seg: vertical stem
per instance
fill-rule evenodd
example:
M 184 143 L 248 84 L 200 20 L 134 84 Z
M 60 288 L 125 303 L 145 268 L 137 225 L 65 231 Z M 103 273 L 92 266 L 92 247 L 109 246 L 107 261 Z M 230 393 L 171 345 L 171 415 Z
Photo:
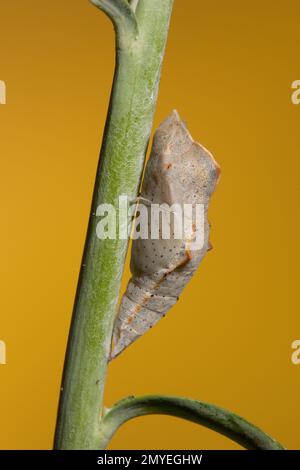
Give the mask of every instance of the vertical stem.
M 136 12 L 139 33 L 135 36 L 118 31 L 118 24 L 124 25 L 118 16 L 119 23 L 114 22 L 117 34 L 116 68 L 110 104 L 97 173 L 87 236 L 75 302 L 64 370 L 55 440 L 55 449 L 97 449 L 100 445 L 100 425 L 103 403 L 103 396 L 112 332 L 128 240 L 101 240 L 97 238 L 96 231 L 97 221 L 95 215 L 99 204 L 110 203 L 117 209 L 119 195 L 127 195 L 129 199 L 134 199 L 137 194 L 147 146 L 150 135 L 167 35 L 173 0 L 139 0 Z M 102 3 L 102 0 L 93 0 L 94 3 Z

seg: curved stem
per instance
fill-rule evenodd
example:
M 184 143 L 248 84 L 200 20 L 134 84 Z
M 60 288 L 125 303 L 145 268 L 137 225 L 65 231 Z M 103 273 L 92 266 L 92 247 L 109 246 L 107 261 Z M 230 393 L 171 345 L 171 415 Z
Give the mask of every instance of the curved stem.
M 119 236 L 119 196 L 126 196 L 129 200 L 136 199 L 152 124 L 158 89 L 173 0 L 139 0 L 137 19 L 139 26 L 139 37 L 133 39 L 133 34 L 126 35 L 124 31 L 131 31 L 132 21 L 127 18 L 132 16 L 129 4 L 123 0 L 95 0 L 99 7 L 108 13 L 117 27 L 117 47 L 115 75 L 96 178 L 87 236 L 76 295 L 65 363 L 56 431 L 55 449 L 99 449 L 100 437 L 99 433 L 105 382 L 113 328 L 128 242 L 128 238 Z M 116 211 L 116 239 L 103 239 L 97 237 L 97 208 L 103 204 L 111 204 Z M 120 47 L 120 38 L 118 32 L 127 42 L 127 48 Z M 129 27 L 123 30 L 122 21 Z M 125 12 L 122 17 L 123 7 Z
M 128 4 L 127 0 L 90 0 L 91 2 L 109 16 L 113 23 L 116 30 L 117 39 L 118 47 L 128 47 L 131 41 L 137 39 L 138 33 L 138 28 L 137 21 L 136 17 L 134 13 L 134 9 Z
M 136 417 L 152 414 L 163 414 L 185 419 L 204 426 L 224 435 L 249 450 L 284 450 L 284 447 L 257 427 L 251 424 L 239 416 L 224 409 L 210 404 L 185 398 L 166 396 L 147 396 L 138 398 L 130 397 L 119 402 L 106 412 L 103 418 L 101 426 L 101 448 L 104 449 L 120 426 L 127 421 Z

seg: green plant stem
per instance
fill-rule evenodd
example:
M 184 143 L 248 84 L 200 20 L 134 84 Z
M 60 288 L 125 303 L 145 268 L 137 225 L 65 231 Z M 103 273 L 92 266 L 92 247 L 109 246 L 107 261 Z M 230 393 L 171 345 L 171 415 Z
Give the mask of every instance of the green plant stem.
M 138 2 L 140 1 L 138 0 L 130 0 L 130 4 L 134 12 L 136 10 Z
M 96 179 L 86 242 L 76 296 L 65 364 L 56 431 L 55 449 L 98 449 L 101 443 L 100 426 L 103 403 L 103 395 L 113 327 L 128 241 L 127 239 L 103 240 L 98 239 L 96 233 L 97 220 L 96 215 L 97 208 L 100 204 L 108 203 L 118 207 L 118 197 L 125 194 L 131 200 L 137 196 L 146 151 L 151 130 L 158 89 L 161 66 L 163 60 L 173 0 L 139 0 L 135 14 L 126 0 L 93 0 L 94 4 L 107 13 L 113 21 L 116 31 L 116 68 L 110 104 Z
M 136 417 L 152 414 L 163 414 L 185 419 L 204 426 L 224 435 L 249 450 L 284 450 L 284 447 L 275 440 L 256 427 L 237 415 L 219 407 L 206 403 L 185 398 L 165 396 L 146 396 L 137 398 L 130 397 L 119 402 L 106 412 L 102 421 L 101 428 L 101 448 L 105 449 L 107 445 L 119 427 L 127 421 Z

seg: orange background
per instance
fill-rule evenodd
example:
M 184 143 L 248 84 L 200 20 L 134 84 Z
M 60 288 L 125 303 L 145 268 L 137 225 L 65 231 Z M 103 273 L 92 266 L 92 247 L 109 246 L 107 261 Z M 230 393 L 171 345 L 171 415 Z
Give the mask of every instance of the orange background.
M 212 151 L 222 168 L 222 177 L 210 210 L 214 250 L 205 259 L 199 271 L 166 319 L 111 364 L 106 391 L 107 406 L 127 395 L 157 393 L 183 395 L 214 403 L 232 410 L 260 426 L 290 448 L 300 448 L 299 423 L 300 367 L 291 364 L 291 343 L 300 337 L 298 286 L 299 248 L 299 137 L 300 107 L 291 103 L 291 83 L 299 77 L 300 5 L 298 0 L 263 0 L 227 1 L 175 0 L 175 4 L 155 121 L 155 127 L 174 107 L 179 111 L 195 138 Z M 41 2 L 36 0 L 17 2 L 2 0 L 0 10 L 0 78 L 7 84 L 7 104 L 0 107 L 1 292 L 0 338 L 7 343 L 7 365 L 0 365 L 0 449 L 51 449 L 65 347 L 85 235 L 93 185 L 114 67 L 114 34 L 109 20 L 86 0 Z M 211 431 L 173 418 L 156 416 L 137 419 L 125 425 L 111 443 L 111 449 L 238 449 L 237 445 Z M 130 275 L 127 267 L 124 285 Z

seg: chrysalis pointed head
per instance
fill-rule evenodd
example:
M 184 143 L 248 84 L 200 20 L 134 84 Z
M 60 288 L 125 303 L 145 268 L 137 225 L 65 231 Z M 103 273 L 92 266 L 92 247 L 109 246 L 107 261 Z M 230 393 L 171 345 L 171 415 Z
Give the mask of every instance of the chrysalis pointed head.
M 157 155 L 165 154 L 169 154 L 175 157 L 184 154 L 190 148 L 192 143 L 194 142 L 191 136 L 184 123 L 181 119 L 177 111 L 173 110 L 171 114 L 164 120 L 155 133 L 153 144 L 153 150 Z

